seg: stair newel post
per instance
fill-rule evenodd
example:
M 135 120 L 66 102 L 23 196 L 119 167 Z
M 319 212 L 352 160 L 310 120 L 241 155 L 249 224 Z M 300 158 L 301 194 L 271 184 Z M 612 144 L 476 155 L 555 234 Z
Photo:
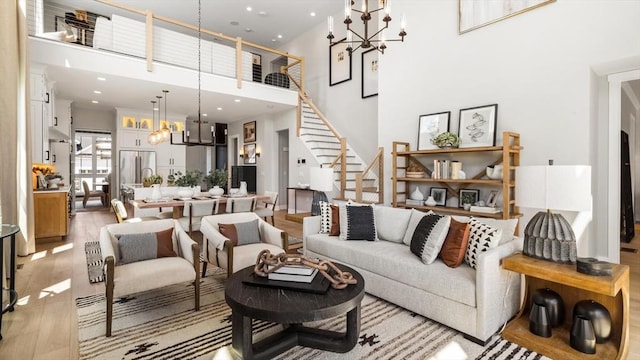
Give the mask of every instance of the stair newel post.
M 380 203 L 384 203 L 384 148 L 379 146 L 378 157 L 378 202 Z
M 362 187 L 363 179 L 363 175 L 362 173 L 358 173 L 357 175 L 356 173 L 355 184 L 356 202 L 362 202 L 362 198 L 363 186 Z
M 347 147 L 347 141 L 345 137 L 341 137 L 340 140 L 341 151 L 340 160 L 341 165 L 340 178 L 340 188 L 341 198 L 344 199 L 345 197 L 346 179 L 347 161 L 346 157 Z

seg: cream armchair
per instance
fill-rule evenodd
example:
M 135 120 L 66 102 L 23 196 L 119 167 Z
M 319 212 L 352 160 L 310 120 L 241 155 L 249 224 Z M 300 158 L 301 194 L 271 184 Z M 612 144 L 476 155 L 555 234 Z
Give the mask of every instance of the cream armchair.
M 256 214 L 252 212 L 224 214 L 203 217 L 200 230 L 203 235 L 203 255 L 204 261 L 202 275 L 204 277 L 208 263 L 212 264 L 226 270 L 229 277 L 233 272 L 255 264 L 258 255 L 263 249 L 267 249 L 273 254 L 278 254 L 284 252 L 288 244 L 288 236 L 286 232 L 277 228 L 266 222 Z M 230 239 L 221 234 L 219 224 L 233 224 L 250 222 L 257 219 L 260 242 L 234 246 Z
M 194 284 L 195 311 L 199 311 L 200 290 L 199 261 L 199 245 L 189 237 L 178 222 L 172 219 L 146 221 L 137 223 L 124 223 L 107 225 L 101 228 L 100 235 L 100 246 L 105 265 L 106 308 L 106 337 L 111 336 L 113 299 L 117 297 L 190 281 Z M 123 264 L 120 260 L 121 256 L 117 236 L 127 234 L 156 233 L 173 227 L 172 238 L 171 236 L 173 251 L 179 256 L 163 257 Z

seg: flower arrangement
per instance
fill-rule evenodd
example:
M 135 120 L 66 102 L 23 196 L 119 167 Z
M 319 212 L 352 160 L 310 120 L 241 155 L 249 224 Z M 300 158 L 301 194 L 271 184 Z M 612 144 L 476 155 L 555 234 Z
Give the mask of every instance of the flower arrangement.
M 175 180 L 175 185 L 182 187 L 191 187 L 199 185 L 202 181 L 203 175 L 202 171 L 197 169 L 198 170 L 187 171 L 184 175 L 179 170 L 176 174 L 177 178 Z
M 148 177 L 144 178 L 143 179 L 143 185 L 144 187 L 148 187 L 155 184 L 162 184 L 163 180 L 162 176 L 161 176 L 157 174 L 154 174 Z
M 441 148 L 449 147 L 456 148 L 460 145 L 461 141 L 458 135 L 454 134 L 450 132 L 445 132 L 438 135 L 431 140 L 433 144 Z

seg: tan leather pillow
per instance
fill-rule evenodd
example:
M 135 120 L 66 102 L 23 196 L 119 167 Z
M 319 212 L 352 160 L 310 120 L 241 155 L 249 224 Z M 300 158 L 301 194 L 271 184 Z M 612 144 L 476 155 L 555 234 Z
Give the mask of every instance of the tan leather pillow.
M 470 228 L 469 224 L 460 222 L 453 219 L 451 221 L 448 233 L 440 252 L 439 257 L 447 266 L 454 268 L 459 266 L 463 262 L 469 238 Z
M 330 230 L 329 235 L 332 236 L 339 236 L 340 234 L 340 222 L 339 211 L 339 207 L 335 205 L 330 205 L 332 214 L 332 221 Z
M 236 228 L 234 224 L 222 224 L 222 223 L 218 225 L 219 227 L 219 232 L 230 240 L 233 246 L 237 246 L 238 244 L 238 237 Z
M 256 219 L 251 221 L 231 224 L 218 224 L 220 233 L 231 241 L 233 246 L 238 246 L 260 242 L 260 237 L 258 225 L 258 219 Z
M 168 228 L 168 229 L 156 232 L 157 242 L 157 258 L 164 257 L 174 257 L 178 256 L 173 249 L 173 243 L 172 238 L 173 232 L 173 228 Z

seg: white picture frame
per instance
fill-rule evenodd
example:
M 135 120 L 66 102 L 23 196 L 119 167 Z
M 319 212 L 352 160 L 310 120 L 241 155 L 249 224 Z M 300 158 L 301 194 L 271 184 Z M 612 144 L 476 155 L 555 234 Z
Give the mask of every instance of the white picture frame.
M 491 190 L 489 194 L 485 203 L 487 204 L 484 204 L 488 207 L 496 207 L 497 203 L 497 200 L 499 196 L 499 191 L 497 190 Z
M 450 111 L 442 112 L 430 114 L 422 115 L 419 116 L 418 143 L 417 150 L 425 150 L 435 149 L 439 148 L 430 141 L 441 133 L 449 131 L 450 115 Z

